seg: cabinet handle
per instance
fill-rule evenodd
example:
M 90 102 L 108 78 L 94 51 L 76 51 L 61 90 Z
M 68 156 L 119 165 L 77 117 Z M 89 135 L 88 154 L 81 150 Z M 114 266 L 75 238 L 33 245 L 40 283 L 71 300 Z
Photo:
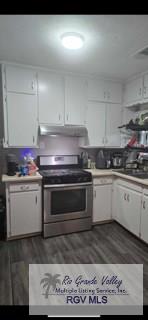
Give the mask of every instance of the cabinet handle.
M 124 199 L 126 202 L 126 193 L 124 193 Z
M 106 92 L 104 92 L 104 100 L 106 97 Z
M 127 196 L 127 201 L 129 202 L 130 201 L 129 194 Z
M 36 205 L 37 203 L 37 194 L 36 196 Z
M 68 113 L 66 117 L 66 118 L 68 122 L 69 115 L 68 117 Z
M 144 87 L 144 94 L 146 94 L 146 87 Z
M 139 91 L 139 95 L 141 95 L 142 89 L 140 87 Z
M 34 136 L 33 135 L 33 145 L 35 140 Z
M 33 91 L 34 89 L 34 81 L 32 81 L 32 85 L 31 86 Z
M 143 209 L 145 209 L 145 201 L 143 201 Z
M 59 120 L 61 120 L 61 115 L 59 113 Z

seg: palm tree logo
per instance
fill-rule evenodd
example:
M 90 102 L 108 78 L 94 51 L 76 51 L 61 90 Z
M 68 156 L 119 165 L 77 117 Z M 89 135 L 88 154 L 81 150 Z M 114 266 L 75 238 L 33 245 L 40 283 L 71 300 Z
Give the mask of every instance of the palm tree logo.
M 45 293 L 42 294 L 45 295 L 46 300 L 47 299 L 49 294 L 50 287 L 52 287 L 54 291 L 56 289 L 56 285 L 59 284 L 61 284 L 61 281 L 58 279 L 57 279 L 60 275 L 61 274 L 57 274 L 53 275 L 49 273 L 47 273 L 43 274 L 47 277 L 43 278 L 40 282 L 40 285 L 43 284 L 43 288 L 47 287 L 46 288 Z

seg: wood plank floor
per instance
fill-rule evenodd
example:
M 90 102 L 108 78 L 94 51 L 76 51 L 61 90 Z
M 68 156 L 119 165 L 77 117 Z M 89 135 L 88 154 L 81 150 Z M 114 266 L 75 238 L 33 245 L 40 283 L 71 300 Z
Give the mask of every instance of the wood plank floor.
M 44 239 L 40 236 L 6 242 L 0 240 L 0 305 L 28 305 L 28 277 L 29 263 L 101 263 L 139 263 L 144 265 L 144 304 L 148 306 L 148 245 L 144 244 L 115 222 L 102 225 L 94 226 L 91 231 L 87 231 L 65 235 Z

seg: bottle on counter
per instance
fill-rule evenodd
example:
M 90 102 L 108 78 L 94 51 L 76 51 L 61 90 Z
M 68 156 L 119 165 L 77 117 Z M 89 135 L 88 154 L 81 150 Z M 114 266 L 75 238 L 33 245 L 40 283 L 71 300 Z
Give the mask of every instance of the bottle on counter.
M 88 156 L 88 169 L 91 169 L 91 160 Z

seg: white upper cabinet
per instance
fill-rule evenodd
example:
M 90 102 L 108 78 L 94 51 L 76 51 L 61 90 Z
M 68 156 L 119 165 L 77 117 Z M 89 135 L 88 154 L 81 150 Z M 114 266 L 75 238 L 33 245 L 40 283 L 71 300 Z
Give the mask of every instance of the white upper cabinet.
M 39 123 L 44 124 L 53 124 L 60 125 L 64 123 L 64 78 L 61 76 L 47 72 L 39 72 L 38 75 L 38 86 L 39 108 Z
M 121 105 L 119 104 L 107 104 L 106 109 L 106 130 L 105 145 L 107 146 L 111 146 L 120 147 L 121 142 L 121 138 L 120 131 L 118 128 L 121 124 L 122 115 L 121 110 Z
M 113 103 L 121 103 L 122 101 L 122 87 L 121 83 L 119 83 L 111 81 L 106 81 L 105 86 L 106 87 L 105 94 L 106 101 Z
M 122 99 L 122 86 L 120 83 L 111 81 L 99 80 L 89 79 L 88 82 L 88 100 L 92 100 L 97 101 L 117 103 L 121 103 Z
M 37 147 L 37 131 L 38 127 L 37 100 L 37 85 L 36 72 L 25 68 L 6 65 L 2 65 L 2 82 L 3 102 L 4 124 L 4 147 Z
M 86 125 L 88 132 L 88 144 L 92 146 L 104 146 L 105 140 L 105 123 L 106 111 L 106 107 L 105 103 L 97 102 L 89 102 L 87 106 L 86 117 Z
M 7 107 L 7 111 L 8 131 L 8 146 L 11 147 L 31 147 L 29 146 L 35 147 L 37 144 L 37 97 L 34 95 L 21 94 L 17 93 L 9 92 L 7 95 L 6 103 Z
M 87 87 L 86 80 L 82 78 L 72 77 L 70 76 L 66 76 L 65 79 L 65 124 L 68 125 L 80 125 L 84 126 L 85 124 L 85 117 L 87 98 Z
M 88 100 L 101 101 L 105 101 L 105 82 L 103 80 L 99 80 L 89 79 L 88 82 Z
M 6 86 L 7 92 L 13 92 L 31 94 L 36 94 L 37 92 L 37 78 L 36 71 L 29 69 L 16 66 L 7 65 L 5 68 L 6 76 Z
M 133 80 L 128 81 L 125 85 L 124 96 L 124 105 L 128 105 L 133 104 L 142 100 L 143 96 L 143 77 L 139 77 Z
M 148 99 L 148 74 L 145 74 L 143 80 L 144 87 L 143 88 L 143 95 L 144 99 Z

